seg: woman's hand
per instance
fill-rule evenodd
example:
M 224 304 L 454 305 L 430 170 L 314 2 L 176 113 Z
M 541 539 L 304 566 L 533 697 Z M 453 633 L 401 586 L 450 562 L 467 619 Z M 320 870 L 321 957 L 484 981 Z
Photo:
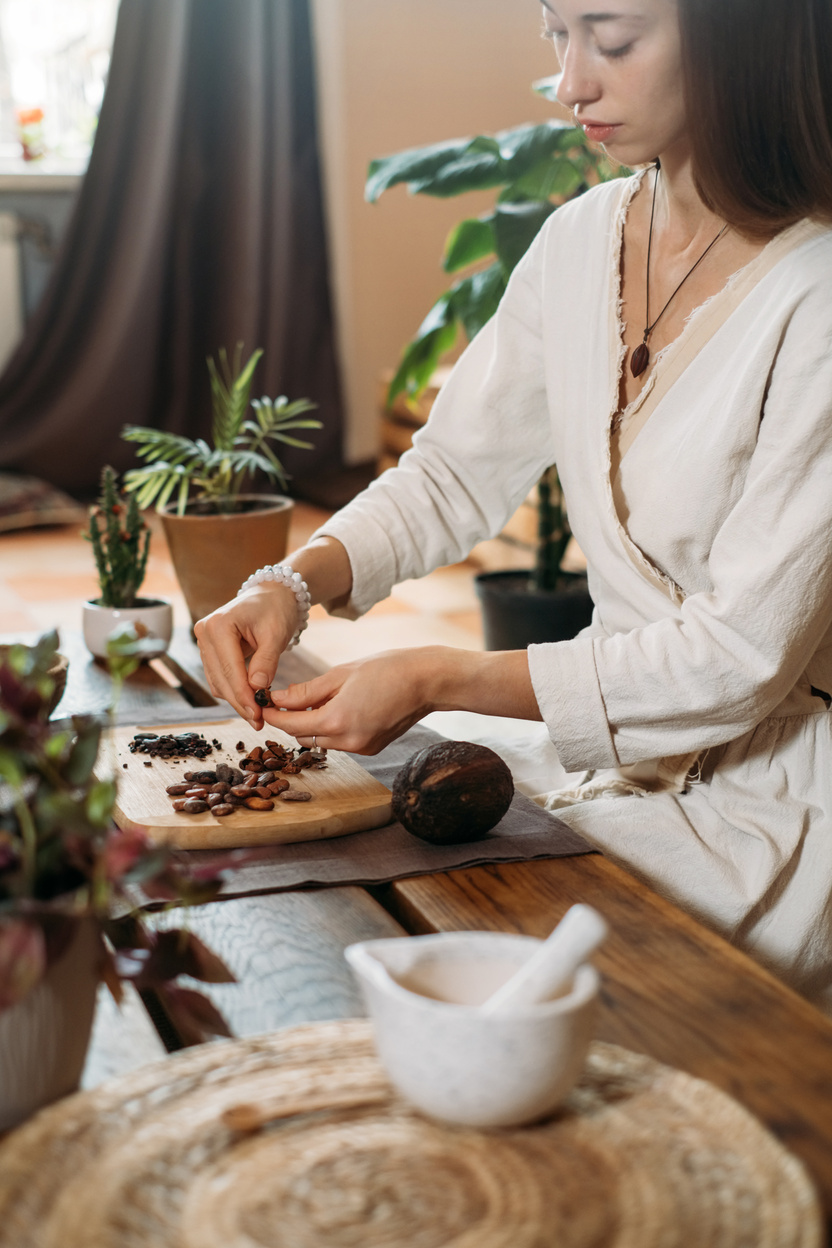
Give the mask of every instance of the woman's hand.
M 273 693 L 273 700 L 279 703 L 279 709 L 265 711 L 263 717 L 267 723 L 297 738 L 302 744 L 319 746 L 361 754 L 375 754 L 399 736 L 426 714 L 437 708 L 436 701 L 448 664 L 459 653 L 439 646 L 415 649 L 390 651 L 336 667 L 316 678 Z
M 526 651 L 479 652 L 436 646 L 386 652 L 336 667 L 316 678 L 271 694 L 278 707 L 264 711 L 265 722 L 295 737 L 304 745 L 315 745 L 361 754 L 376 754 L 425 715 L 435 710 L 470 710 L 486 714 L 515 716 L 537 721 L 541 718 L 531 683 Z
M 263 724 L 262 711 L 253 698 L 256 688 L 270 688 L 280 656 L 295 632 L 298 612 L 295 596 L 291 590 L 275 582 L 266 582 L 256 586 L 196 623 L 194 632 L 201 651 L 205 673 L 212 693 L 225 699 L 259 731 Z M 245 659 L 250 654 L 251 658 L 247 669 Z
M 216 695 L 224 698 L 259 731 L 263 725 L 262 711 L 253 698 L 257 689 L 270 688 L 276 672 L 279 659 L 298 627 L 298 608 L 294 593 L 276 582 L 264 582 L 255 586 L 198 622 L 194 627 L 210 689 Z M 290 564 L 307 582 L 313 603 L 326 602 L 337 604 L 348 600 L 352 584 L 351 566 L 344 546 L 336 539 L 324 536 L 314 539 L 289 557 Z M 244 660 L 251 655 L 247 670 Z

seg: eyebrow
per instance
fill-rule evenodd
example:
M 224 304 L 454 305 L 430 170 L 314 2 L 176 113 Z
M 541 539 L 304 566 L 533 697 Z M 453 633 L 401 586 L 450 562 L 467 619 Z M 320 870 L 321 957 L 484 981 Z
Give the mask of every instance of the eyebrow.
M 588 13 L 582 15 L 581 20 L 587 23 L 600 23 L 609 21 L 630 20 L 639 20 L 633 15 L 611 12 L 598 12 L 596 13 Z M 558 16 L 546 0 L 540 0 L 542 6 L 555 16 Z

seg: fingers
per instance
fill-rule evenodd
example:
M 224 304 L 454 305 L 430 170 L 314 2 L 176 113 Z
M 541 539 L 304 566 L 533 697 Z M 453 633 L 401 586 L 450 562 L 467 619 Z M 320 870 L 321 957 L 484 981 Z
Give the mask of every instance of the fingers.
M 244 640 L 232 624 L 214 615 L 197 622 L 194 627 L 194 632 L 201 654 L 207 682 L 212 693 L 227 700 L 243 718 L 260 720 L 260 710 L 255 703 L 244 658 L 246 649 Z
M 279 657 L 292 635 L 296 614 L 294 596 L 282 586 L 262 585 L 251 590 L 196 623 L 194 632 L 201 651 L 205 673 L 213 694 L 224 698 L 259 730 L 262 725 L 262 713 L 254 699 L 255 688 L 268 688 L 273 678 Z M 256 660 L 254 672 L 246 669 L 245 656 L 253 652 Z
M 268 724 L 293 736 L 305 745 L 311 745 L 313 736 L 321 748 L 342 750 L 360 754 L 375 754 L 413 724 L 424 711 L 422 704 L 409 698 L 402 683 L 394 678 L 402 666 L 394 657 L 380 656 L 335 668 L 313 680 L 277 692 L 272 696 L 276 707 L 264 710 L 264 719 Z

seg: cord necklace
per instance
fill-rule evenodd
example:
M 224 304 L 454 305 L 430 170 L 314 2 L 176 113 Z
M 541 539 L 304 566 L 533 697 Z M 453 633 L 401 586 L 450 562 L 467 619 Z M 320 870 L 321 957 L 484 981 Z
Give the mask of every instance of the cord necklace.
M 656 174 L 654 184 L 648 240 L 646 279 L 646 322 L 642 342 L 631 354 L 630 369 L 633 376 L 638 377 L 645 371 L 650 359 L 650 353 L 647 340 L 681 287 L 707 255 L 729 227 L 725 223 L 716 236 L 699 257 L 674 290 L 654 321 L 650 324 L 650 298 L 649 289 L 650 267 L 656 194 L 661 166 L 657 159 L 655 163 Z

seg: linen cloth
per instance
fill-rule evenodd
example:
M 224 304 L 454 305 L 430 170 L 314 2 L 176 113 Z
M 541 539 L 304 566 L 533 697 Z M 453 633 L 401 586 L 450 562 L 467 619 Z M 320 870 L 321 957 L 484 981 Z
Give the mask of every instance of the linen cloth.
M 313 841 L 284 844 L 243 851 L 244 860 L 226 875 L 221 895 L 226 898 L 267 891 L 271 892 L 311 886 L 380 884 L 403 878 L 493 862 L 523 861 L 588 853 L 593 847 L 555 816 L 545 811 L 518 791 L 503 819 L 483 839 L 465 844 L 432 845 L 412 835 L 395 821 L 381 828 Z M 414 752 L 442 740 L 438 733 L 417 725 L 374 757 L 349 755 L 381 782 L 391 787 L 398 771 Z M 181 851 L 182 859 L 205 864 L 225 858 L 228 851 Z
M 575 535 L 587 558 L 595 611 L 592 625 L 574 640 L 529 647 L 529 666 L 544 726 L 532 726 L 520 758 L 503 749 L 521 787 L 532 759 L 537 799 L 598 847 L 764 962 L 809 996 L 832 1002 L 832 518 L 832 231 L 818 228 L 778 260 L 707 335 L 699 332 L 735 283 L 694 313 L 679 340 L 656 357 L 649 385 L 658 387 L 676 352 L 698 333 L 703 344 L 661 397 L 621 463 L 613 498 L 611 435 L 625 353 L 620 322 L 620 254 L 623 222 L 639 176 L 596 188 L 553 214 L 515 271 L 498 312 L 461 358 L 434 406 L 430 420 L 402 461 L 318 531 L 344 543 L 354 572 L 353 596 L 343 614 L 361 615 L 396 583 L 465 557 L 475 542 L 498 533 L 547 465 L 557 462 Z

